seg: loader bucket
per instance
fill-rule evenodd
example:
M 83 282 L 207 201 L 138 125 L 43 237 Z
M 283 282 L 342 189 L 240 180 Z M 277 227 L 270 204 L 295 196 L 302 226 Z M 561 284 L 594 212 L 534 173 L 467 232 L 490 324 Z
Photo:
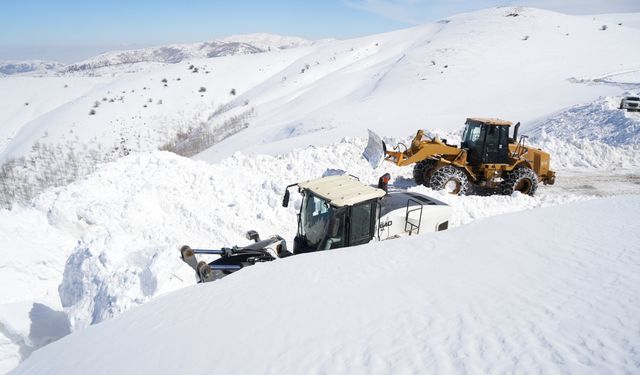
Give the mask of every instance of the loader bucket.
M 363 152 L 363 156 L 370 164 L 374 169 L 378 167 L 385 157 L 385 147 L 384 143 L 380 137 L 376 133 L 369 129 L 368 132 L 369 137 L 367 145 Z

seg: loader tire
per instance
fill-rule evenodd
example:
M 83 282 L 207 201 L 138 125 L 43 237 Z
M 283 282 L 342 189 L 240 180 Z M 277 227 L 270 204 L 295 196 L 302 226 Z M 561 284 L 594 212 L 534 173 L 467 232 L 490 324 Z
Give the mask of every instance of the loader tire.
M 467 174 L 461 169 L 450 165 L 446 165 L 434 171 L 430 179 L 430 187 L 435 190 L 445 190 L 452 194 L 459 195 L 466 195 L 469 188 L 469 182 Z
M 417 185 L 423 185 L 429 188 L 430 182 L 430 177 L 431 173 L 437 162 L 438 161 L 430 159 L 426 159 L 415 163 L 413 171 L 413 178 Z
M 522 166 L 514 169 L 514 170 L 507 172 L 505 177 L 501 185 L 501 193 L 505 195 L 511 195 L 514 191 L 518 191 L 523 194 L 533 196 L 537 190 L 538 184 L 538 179 L 536 173 L 530 168 Z

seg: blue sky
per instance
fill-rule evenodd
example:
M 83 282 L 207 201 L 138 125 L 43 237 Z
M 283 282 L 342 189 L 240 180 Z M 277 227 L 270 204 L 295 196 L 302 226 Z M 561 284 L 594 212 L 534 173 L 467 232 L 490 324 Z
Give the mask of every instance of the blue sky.
M 133 48 L 143 46 L 202 41 L 233 34 L 263 32 L 304 37 L 309 39 L 328 38 L 348 38 L 403 28 L 466 11 L 501 5 L 526 5 L 571 13 L 640 12 L 640 0 L 404 0 L 329 0 L 323 1 L 281 0 L 271 1 L 243 0 L 212 1 L 194 0 L 179 1 L 157 0 L 125 1 L 119 0 L 85 1 L 67 0 L 0 0 L 0 59 L 28 59 L 32 58 L 51 59 L 66 62 L 76 61 L 112 49 Z

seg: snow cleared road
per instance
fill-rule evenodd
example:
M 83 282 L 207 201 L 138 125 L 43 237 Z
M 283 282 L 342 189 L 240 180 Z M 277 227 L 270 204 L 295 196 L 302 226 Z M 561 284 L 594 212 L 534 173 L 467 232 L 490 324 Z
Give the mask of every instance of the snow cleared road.
M 110 320 L 70 335 L 33 353 L 13 374 L 173 374 L 177 373 L 272 374 L 302 374 L 529 373 L 637 373 L 640 369 L 640 234 L 637 230 L 640 196 L 601 199 L 495 217 L 440 233 L 327 252 L 304 255 L 259 265 L 210 284 L 199 285 L 174 292 Z
M 563 194 L 573 194 L 583 196 L 593 196 L 600 197 L 607 196 L 628 195 L 632 194 L 636 195 L 640 195 L 640 170 L 616 170 L 607 172 L 596 170 L 597 171 L 574 170 L 561 170 L 555 185 L 543 188 L 545 195 Z

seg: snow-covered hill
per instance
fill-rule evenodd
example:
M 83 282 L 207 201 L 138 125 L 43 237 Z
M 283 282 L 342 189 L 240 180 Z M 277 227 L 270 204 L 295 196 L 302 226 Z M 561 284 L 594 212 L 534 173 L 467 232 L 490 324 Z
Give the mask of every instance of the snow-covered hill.
M 300 38 L 261 33 L 259 34 L 235 35 L 216 40 L 191 44 L 181 44 L 122 51 L 111 51 L 78 63 L 70 64 L 63 69 L 64 72 L 71 72 L 94 71 L 101 68 L 126 64 L 133 64 L 146 62 L 165 63 L 175 64 L 185 60 L 260 53 L 276 49 L 284 49 L 310 45 L 313 42 Z
M 332 143 L 346 136 L 362 136 L 368 126 L 386 136 L 410 135 L 418 128 L 450 131 L 459 130 L 466 116 L 491 116 L 530 123 L 560 109 L 603 96 L 621 95 L 623 89 L 615 84 L 593 83 L 589 79 L 621 71 L 640 72 L 640 50 L 630 47 L 627 41 L 640 39 L 640 30 L 615 24 L 602 31 L 600 23 L 592 19 L 527 8 L 495 8 L 457 16 L 429 25 L 356 39 L 323 42 L 308 46 L 245 56 L 230 56 L 213 59 L 191 59 L 170 65 L 151 63 L 134 64 L 131 75 L 117 69 L 105 85 L 89 89 L 79 98 L 37 116 L 18 116 L 21 121 L 6 123 L 14 131 L 1 136 L 8 142 L 0 157 L 26 155 L 36 141 L 65 143 L 76 139 L 81 144 L 89 144 L 94 137 L 107 149 L 127 138 L 130 148 L 153 149 L 173 135 L 190 127 L 218 128 L 229 118 L 252 110 L 245 130 L 220 142 L 201 157 L 207 160 L 218 160 L 240 150 L 273 153 L 320 142 Z M 6 100 L 10 111 L 23 113 L 30 96 L 14 95 Z M 0 92 L 12 92 L 21 83 L 10 78 L 0 80 Z M 66 78 L 70 86 L 89 78 L 71 75 Z M 221 117 L 217 109 L 235 107 Z M 37 92 L 39 83 L 33 82 L 31 92 Z M 88 115 L 98 101 L 95 115 Z M 255 42 L 261 38 L 255 36 L 245 42 Z
M 13 374 L 113 374 L 124 373 L 147 374 L 203 373 L 246 374 L 304 374 L 505 373 L 635 373 L 640 371 L 640 357 L 636 348 L 640 340 L 640 232 L 636 231 L 640 197 L 612 198 L 500 216 L 429 236 L 407 238 L 361 247 L 302 255 L 249 268 L 224 279 L 174 292 L 111 320 L 70 335 L 33 353 Z
M 65 65 L 64 64 L 52 61 L 32 60 L 28 60 L 26 61 L 0 61 L 0 77 L 7 75 L 11 75 L 27 73 L 43 75 L 51 73 L 54 74 Z

